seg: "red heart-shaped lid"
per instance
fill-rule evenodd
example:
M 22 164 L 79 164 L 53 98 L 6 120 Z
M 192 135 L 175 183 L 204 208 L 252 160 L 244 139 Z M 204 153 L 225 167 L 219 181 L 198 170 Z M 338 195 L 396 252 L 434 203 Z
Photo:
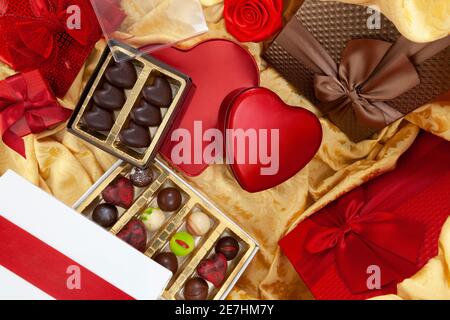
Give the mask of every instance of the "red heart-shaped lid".
M 273 92 L 265 88 L 249 88 L 233 94 L 227 99 L 224 134 L 228 160 L 231 169 L 235 177 L 243 189 L 250 192 L 257 192 L 274 187 L 289 179 L 302 169 L 314 156 L 321 145 L 322 137 L 322 131 L 319 119 L 311 112 L 303 108 L 290 106 L 286 104 Z M 242 144 L 242 136 L 246 132 L 244 144 Z
M 219 129 L 223 126 L 219 122 L 219 111 L 222 103 L 226 96 L 236 89 L 257 86 L 259 82 L 259 71 L 253 56 L 242 46 L 232 41 L 223 39 L 211 39 L 200 43 L 191 48 L 184 50 L 171 47 L 159 50 L 151 55 L 191 77 L 195 87 L 192 94 L 187 99 L 184 104 L 185 112 L 179 115 L 173 125 L 172 129 L 186 129 L 192 138 L 190 143 L 192 157 L 189 163 L 177 163 L 173 161 L 171 155 L 173 148 L 177 145 L 178 141 L 171 141 L 172 131 L 168 134 L 167 138 L 161 149 L 162 155 L 178 169 L 189 176 L 197 176 L 205 170 L 208 165 L 201 155 L 210 142 L 202 141 L 203 133 L 209 129 Z M 194 123 L 201 120 L 201 131 L 194 131 Z M 194 150 L 198 150 L 200 145 L 200 150 L 196 156 Z

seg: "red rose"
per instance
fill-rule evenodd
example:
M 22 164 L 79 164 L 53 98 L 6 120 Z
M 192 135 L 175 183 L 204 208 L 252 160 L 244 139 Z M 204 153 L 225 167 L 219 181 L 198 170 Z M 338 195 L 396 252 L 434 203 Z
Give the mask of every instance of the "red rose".
M 242 42 L 259 42 L 265 40 L 281 29 L 282 25 L 282 4 L 283 0 L 224 0 L 224 14 L 227 31 L 231 34 L 238 40 Z

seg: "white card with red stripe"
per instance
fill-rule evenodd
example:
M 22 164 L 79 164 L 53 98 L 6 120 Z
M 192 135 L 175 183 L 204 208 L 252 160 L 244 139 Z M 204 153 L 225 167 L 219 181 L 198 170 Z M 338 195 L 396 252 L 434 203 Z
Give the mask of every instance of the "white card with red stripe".
M 172 276 L 171 272 L 83 216 L 30 183 L 12 171 L 8 171 L 0 179 L 0 299 L 112 299 L 116 300 L 131 299 L 158 299 Z

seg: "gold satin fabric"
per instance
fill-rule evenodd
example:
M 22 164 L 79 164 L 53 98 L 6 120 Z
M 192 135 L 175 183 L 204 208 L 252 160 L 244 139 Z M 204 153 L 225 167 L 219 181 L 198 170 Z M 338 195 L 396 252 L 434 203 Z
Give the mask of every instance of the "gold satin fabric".
M 311 295 L 286 258 L 281 254 L 277 244 L 278 240 L 298 223 L 344 193 L 383 172 L 394 169 L 397 159 L 412 145 L 421 127 L 450 141 L 450 93 L 437 102 L 421 107 L 411 114 L 382 130 L 377 136 L 359 143 L 353 143 L 328 120 L 321 117 L 324 135 L 321 149 L 311 163 L 295 176 L 283 184 L 270 190 L 254 194 L 243 191 L 224 165 L 211 166 L 201 176 L 189 179 L 193 185 L 205 194 L 261 244 L 261 250 L 230 294 L 229 299 L 312 299 Z M 0 142 L 0 175 L 8 169 L 14 170 L 70 206 L 117 160 L 66 132 L 63 124 L 44 133 L 25 137 L 27 160 L 23 158 Z M 450 298 L 450 221 L 448 221 L 441 235 L 439 256 L 433 259 L 417 274 L 399 285 L 398 296 L 391 295 L 383 298 L 409 299 L 422 298 Z M 247 43 L 247 47 L 256 59 L 261 71 L 261 85 L 275 91 L 287 104 L 304 106 L 318 115 L 319 111 L 305 100 L 273 69 L 269 67 L 260 57 L 264 44 Z M 189 46 L 200 40 L 213 37 L 232 38 L 226 31 L 222 14 L 223 4 L 216 0 L 202 0 L 210 29 L 209 33 L 183 44 Z M 95 48 L 67 95 L 60 101 L 65 107 L 73 109 L 84 85 L 88 79 L 105 45 L 101 40 Z M 301 1 L 285 1 L 285 18 L 289 19 L 298 8 Z M 0 64 L 0 80 L 12 74 L 13 70 Z M 292 152 L 302 152 L 300 148 Z
M 447 0 L 360 0 L 340 0 L 343 2 L 376 7 L 378 9 L 395 24 L 398 30 L 407 38 L 415 42 L 428 42 L 442 38 L 450 34 L 450 2 Z

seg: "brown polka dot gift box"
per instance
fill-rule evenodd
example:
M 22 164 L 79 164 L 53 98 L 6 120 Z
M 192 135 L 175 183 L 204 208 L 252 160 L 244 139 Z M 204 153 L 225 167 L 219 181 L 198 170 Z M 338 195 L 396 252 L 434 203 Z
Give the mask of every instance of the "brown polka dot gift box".
M 402 36 L 391 22 L 380 13 L 372 9 L 361 6 L 327 1 L 306 0 L 264 54 L 264 58 L 288 80 L 354 142 L 358 142 L 367 138 L 421 106 L 450 90 L 450 36 L 430 43 L 413 43 Z

